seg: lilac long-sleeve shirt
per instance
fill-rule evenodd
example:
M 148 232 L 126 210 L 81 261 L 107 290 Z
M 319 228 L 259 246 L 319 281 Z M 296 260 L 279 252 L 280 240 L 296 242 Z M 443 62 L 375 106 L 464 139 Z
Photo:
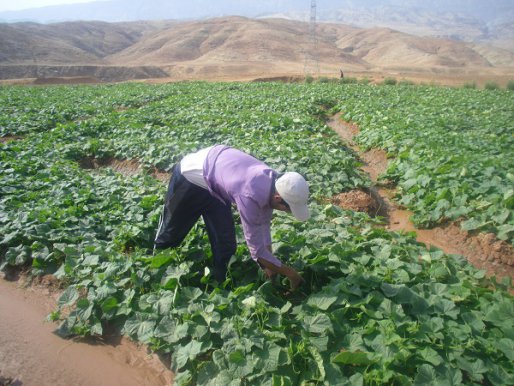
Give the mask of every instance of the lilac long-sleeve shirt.
M 281 261 L 274 256 L 268 248 L 271 244 L 271 238 L 270 227 L 273 210 L 270 203 L 274 180 L 276 172 L 263 162 L 239 150 L 223 145 L 217 145 L 210 150 L 203 165 L 203 174 L 208 186 L 209 191 L 217 198 L 228 203 L 235 203 L 241 218 L 245 238 L 251 255 L 253 259 L 262 258 L 278 266 L 282 266 Z

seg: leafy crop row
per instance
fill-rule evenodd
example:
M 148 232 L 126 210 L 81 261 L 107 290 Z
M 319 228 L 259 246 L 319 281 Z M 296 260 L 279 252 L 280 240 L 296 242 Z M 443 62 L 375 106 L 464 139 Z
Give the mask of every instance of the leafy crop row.
M 512 241 L 514 237 L 514 164 L 514 95 L 505 91 L 484 91 L 427 87 L 372 87 L 352 86 L 338 106 L 345 114 L 345 119 L 358 123 L 362 131 L 357 140 L 366 147 L 378 147 L 387 149 L 393 159 L 385 176 L 399 185 L 399 202 L 413 210 L 415 214 L 413 220 L 417 225 L 425 227 L 449 220 L 466 220 L 461 224 L 465 230 L 478 230 L 496 233 L 499 239 Z
M 477 383 L 508 384 L 513 381 L 512 318 L 514 314 L 512 298 L 504 292 L 484 288 L 483 273 L 474 271 L 465 260 L 456 260 L 436 251 L 428 251 L 409 237 L 371 228 L 369 219 L 331 207 L 314 206 L 314 220 L 306 226 L 281 217 L 274 224 L 275 249 L 302 273 L 308 284 L 293 298 L 283 298 L 280 283 L 275 287 L 261 278 L 244 249 L 240 249 L 231 264 L 231 280 L 223 287 L 213 289 L 204 268 L 207 257 L 201 251 L 207 240 L 201 229 L 184 247 L 151 257 L 135 254 L 129 259 L 125 257 L 96 259 L 97 251 L 86 251 L 73 262 L 82 269 L 92 267 L 95 272 L 76 275 L 76 284 L 69 287 L 60 300 L 63 309 L 76 305 L 62 327 L 65 331 L 102 333 L 102 323 L 123 321 L 123 332 L 161 352 L 171 352 L 177 384 L 293 384 L 353 385 L 358 384 L 469 384 Z
M 68 284 L 52 317 L 63 321 L 59 331 L 64 334 L 101 334 L 106 326 L 118 326 L 122 332 L 172 357 L 177 384 L 289 385 L 310 384 L 350 385 L 395 384 L 510 384 L 514 382 L 514 304 L 506 286 L 487 279 L 461 258 L 426 249 L 411 236 L 383 231 L 366 214 L 349 212 L 321 203 L 323 198 L 339 192 L 369 184 L 357 171 L 357 162 L 322 121 L 327 109 L 340 105 L 356 122 L 362 108 L 348 105 L 354 96 L 369 95 L 369 104 L 383 96 L 380 88 L 345 85 L 217 84 L 195 83 L 163 85 L 126 85 L 68 88 L 0 89 L 3 109 L 0 118 L 2 135 L 24 135 L 21 139 L 0 144 L 0 266 L 31 264 L 35 273 L 52 273 Z M 189 151 L 214 143 L 225 143 L 247 150 L 280 170 L 295 169 L 305 174 L 314 192 L 313 219 L 307 223 L 297 223 L 289 216 L 276 214 L 273 226 L 274 251 L 301 272 L 307 284 L 290 298 L 283 295 L 287 282 L 267 283 L 249 256 L 238 226 L 239 248 L 231 262 L 229 279 L 221 286 L 214 284 L 209 269 L 211 259 L 205 227 L 199 222 L 180 248 L 149 257 L 145 250 L 151 247 L 165 186 L 144 172 L 135 176 L 123 176 L 107 168 L 93 171 L 79 168 L 79 161 L 85 157 L 138 159 L 147 167 L 167 168 Z M 61 115 L 64 110 L 70 114 L 54 122 L 47 117 Z M 34 110 L 40 119 L 32 120 Z
M 54 128 L 58 124 L 64 124 L 71 121 L 86 119 L 99 113 L 111 112 L 139 106 L 165 97 L 169 91 L 165 89 L 156 89 L 151 93 L 147 93 L 148 87 L 144 85 L 131 84 L 130 86 L 123 85 L 86 87 L 82 86 L 74 87 L 0 87 L 0 137 L 11 135 L 22 135 L 32 132 Z

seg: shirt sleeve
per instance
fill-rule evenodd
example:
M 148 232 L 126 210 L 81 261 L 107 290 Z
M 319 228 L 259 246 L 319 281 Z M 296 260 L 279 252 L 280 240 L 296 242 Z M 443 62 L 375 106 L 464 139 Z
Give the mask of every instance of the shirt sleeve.
M 270 229 L 272 210 L 271 208 L 260 208 L 256 202 L 250 198 L 246 197 L 238 197 L 236 200 L 236 205 L 240 214 L 243 229 L 246 242 L 253 260 L 257 261 L 258 258 L 264 259 L 279 267 L 282 267 L 282 262 L 272 254 L 268 248 L 271 244 L 271 233 Z

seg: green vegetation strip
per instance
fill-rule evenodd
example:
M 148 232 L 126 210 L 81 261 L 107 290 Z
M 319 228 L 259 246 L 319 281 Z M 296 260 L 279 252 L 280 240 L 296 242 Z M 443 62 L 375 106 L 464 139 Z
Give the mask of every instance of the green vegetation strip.
M 0 144 L 0 266 L 32 264 L 34 274 L 53 273 L 67 285 L 51 318 L 62 320 L 61 334 L 100 334 L 109 325 L 163 353 L 171 353 L 177 384 L 275 385 L 472 384 L 506 385 L 514 383 L 514 303 L 507 284 L 487 279 L 464 260 L 418 244 L 411 235 L 393 234 L 377 227 L 369 216 L 321 204 L 323 197 L 370 184 L 357 171 L 358 164 L 322 119 L 331 110 L 343 109 L 347 118 L 361 124 L 363 142 L 382 133 L 374 125 L 388 115 L 398 128 L 402 118 L 430 122 L 416 127 L 419 134 L 409 148 L 421 146 L 443 122 L 429 103 L 419 108 L 424 95 L 447 96 L 446 106 L 462 119 L 463 99 L 480 111 L 491 111 L 487 127 L 500 141 L 510 122 L 498 112 L 510 109 L 499 100 L 510 96 L 499 91 L 456 90 L 415 87 L 324 84 L 295 85 L 186 83 L 165 85 L 134 85 L 28 88 L 0 87 L 0 129 L 3 135 L 22 135 L 23 139 Z M 151 246 L 165 187 L 146 173 L 128 178 L 107 168 L 93 171 L 79 168 L 79 161 L 85 157 L 138 159 L 147 167 L 167 168 L 189 151 L 214 143 L 226 143 L 249 151 L 280 170 L 293 169 L 306 174 L 314 192 L 313 219 L 307 223 L 297 223 L 289 216 L 276 214 L 273 226 L 273 246 L 279 256 L 299 270 L 307 282 L 300 292 L 284 297 L 287 282 L 267 283 L 249 256 L 238 227 L 239 247 L 231 262 L 229 280 L 216 287 L 208 269 L 211 259 L 205 227 L 199 223 L 180 248 L 149 257 L 145 250 Z M 400 157 L 389 171 L 402 184 L 413 177 L 398 172 L 411 159 L 408 143 L 398 134 L 387 139 L 386 149 Z M 476 173 L 473 186 L 493 181 Z M 425 171 L 433 181 L 438 179 L 433 166 Z M 494 201 L 489 207 L 502 206 L 502 201 Z M 498 152 L 510 149 L 499 144 Z M 512 221 L 512 209 L 505 220 Z
M 342 96 L 337 108 L 344 112 L 344 118 L 358 124 L 362 130 L 356 141 L 365 147 L 377 147 L 386 149 L 393 159 L 384 177 L 394 181 L 399 187 L 399 202 L 414 211 L 413 223 L 421 227 L 429 227 L 448 220 L 463 220 L 462 227 L 466 230 L 477 230 L 495 233 L 499 239 L 514 242 L 514 93 L 507 91 L 497 91 L 424 87 L 372 87 L 353 85 Z

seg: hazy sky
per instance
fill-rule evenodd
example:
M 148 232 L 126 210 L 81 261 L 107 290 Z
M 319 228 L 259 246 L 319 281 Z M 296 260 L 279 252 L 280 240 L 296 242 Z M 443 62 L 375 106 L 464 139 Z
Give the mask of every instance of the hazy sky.
M 143 16 L 150 20 L 157 18 L 183 18 L 212 17 L 226 14 L 252 16 L 294 11 L 301 11 L 310 12 L 310 0 L 128 0 L 109 1 L 105 0 L 0 0 L 0 13 L 13 10 L 12 16 L 3 14 L 0 21 L 24 21 L 53 22 L 67 20 L 77 20 L 84 17 L 96 20 L 113 21 L 135 20 Z M 510 22 L 514 19 L 514 0 L 380 0 L 318 0 L 318 11 L 341 9 L 341 7 L 358 8 L 362 11 L 384 6 L 389 7 L 408 8 L 416 7 L 439 13 L 451 12 L 469 17 L 473 17 L 483 21 Z M 23 10 L 57 5 L 70 5 L 64 9 L 53 10 L 25 11 Z M 87 7 L 73 7 L 72 4 L 83 3 L 99 3 L 108 1 L 101 6 Z M 167 12 L 160 12 L 161 7 L 165 7 Z
M 53 5 L 57 5 L 78 3 L 82 3 L 98 1 L 103 1 L 101 0 L 0 0 L 0 11 L 20 10 L 29 8 L 42 7 Z

